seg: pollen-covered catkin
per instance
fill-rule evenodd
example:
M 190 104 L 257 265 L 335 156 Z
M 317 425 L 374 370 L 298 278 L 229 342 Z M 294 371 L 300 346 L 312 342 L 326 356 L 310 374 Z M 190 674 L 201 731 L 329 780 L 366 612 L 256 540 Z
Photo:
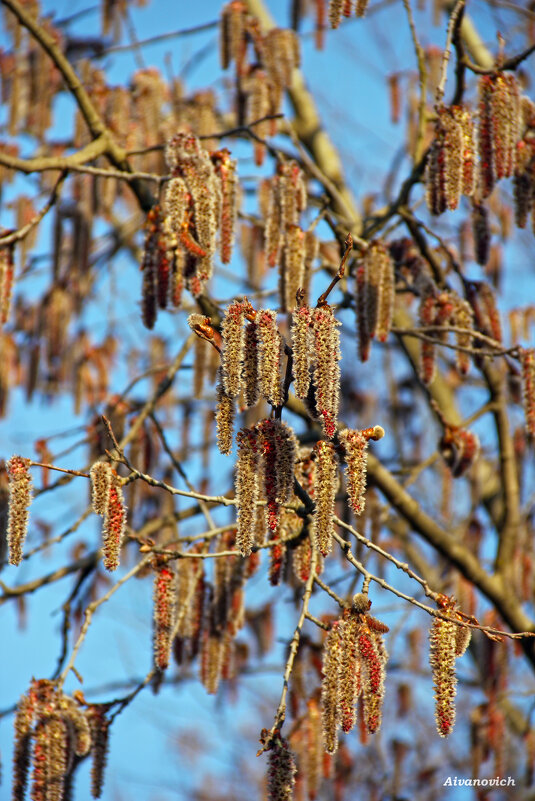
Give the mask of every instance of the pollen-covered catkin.
M 29 511 L 32 495 L 32 482 L 29 470 L 29 460 L 19 456 L 13 456 L 6 465 L 9 481 L 9 496 L 7 537 L 9 552 L 9 563 L 13 565 L 19 565 L 22 559 L 24 542 L 28 531 Z
M 447 621 L 440 618 L 434 618 L 430 633 L 430 663 L 432 671 L 435 694 L 435 715 L 437 730 L 440 736 L 445 737 L 451 733 L 455 720 L 456 675 L 455 670 L 456 648 L 456 624 L 452 621 Z
M 222 353 L 222 372 L 225 391 L 230 397 L 234 398 L 240 393 L 244 355 L 244 329 L 243 325 L 245 306 L 242 302 L 237 301 L 230 304 L 225 311 L 222 327 L 223 348 Z
M 238 527 L 236 535 L 236 546 L 243 556 L 248 556 L 251 552 L 253 545 L 258 511 L 257 502 L 259 498 L 259 450 L 256 430 L 243 428 L 237 433 L 238 455 L 236 473 L 236 496 Z
M 310 371 L 312 360 L 312 334 L 311 327 L 312 313 L 309 305 L 303 305 L 294 311 L 293 317 L 292 336 L 294 387 L 297 397 L 304 398 L 307 396 L 310 384 L 311 376 Z
M 154 658 L 155 667 L 160 670 L 165 670 L 169 664 L 172 642 L 172 634 L 175 621 L 175 608 L 177 592 L 176 583 L 176 573 L 169 563 L 164 559 L 156 557 L 154 564 L 154 581 L 153 616 Z
M 108 462 L 99 461 L 93 464 L 89 471 L 91 484 L 91 497 L 93 510 L 96 514 L 105 515 L 108 504 L 109 494 L 112 477 L 112 468 Z
M 264 310 L 259 312 L 257 318 L 259 341 L 259 365 L 262 394 L 268 402 L 274 406 L 280 406 L 282 399 L 281 365 L 283 345 L 281 336 L 276 323 L 276 312 L 271 310 Z
M 527 432 L 535 441 L 535 348 L 522 349 L 520 356 L 521 360 L 523 399 L 526 427 Z
M 249 408 L 255 405 L 258 400 L 260 394 L 259 365 L 259 349 L 258 329 L 255 321 L 251 321 L 245 326 L 244 343 L 243 372 L 242 378 L 245 406 Z
M 120 478 L 116 472 L 112 471 L 111 479 L 108 494 L 108 501 L 106 507 L 102 532 L 103 542 L 102 546 L 104 561 L 104 566 L 107 570 L 112 571 L 116 570 L 119 565 L 121 547 L 124 535 L 126 522 L 126 511 Z
M 322 725 L 325 750 L 332 755 L 338 749 L 338 732 L 340 725 L 339 689 L 342 654 L 342 621 L 335 621 L 328 634 L 323 649 L 323 663 L 322 670 L 323 676 L 321 692 Z
M 316 402 L 318 411 L 321 417 L 324 434 L 330 439 L 334 436 L 336 429 L 339 403 L 340 381 L 340 371 L 339 362 L 341 357 L 339 325 L 330 306 L 326 305 L 312 310 L 312 323 L 314 347 L 316 362 L 313 379 L 316 390 Z
M 217 442 L 219 450 L 222 454 L 229 455 L 232 449 L 233 425 L 235 411 L 235 401 L 226 391 L 223 382 L 222 370 L 219 368 L 218 373 L 216 417 Z
M 366 455 L 369 439 L 378 440 L 384 436 L 384 431 L 381 426 L 376 426 L 372 429 L 368 429 L 364 431 L 347 429 L 340 433 L 340 440 L 345 450 L 346 469 L 345 473 L 346 477 L 349 503 L 355 515 L 359 515 L 364 511 L 365 502 L 367 460 Z
M 316 469 L 314 475 L 314 496 L 316 504 L 316 509 L 312 518 L 311 527 L 312 536 L 316 546 L 322 555 L 326 556 L 332 549 L 332 541 L 334 530 L 334 515 L 335 499 L 338 486 L 338 458 L 333 444 L 322 440 L 316 444 L 314 449 L 316 460 Z

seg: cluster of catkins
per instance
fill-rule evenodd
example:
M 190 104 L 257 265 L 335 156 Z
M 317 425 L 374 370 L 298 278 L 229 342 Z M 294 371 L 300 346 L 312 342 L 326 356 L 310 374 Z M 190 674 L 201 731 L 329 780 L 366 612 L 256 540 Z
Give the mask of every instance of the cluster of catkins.
M 387 338 L 391 327 L 394 308 L 395 290 L 395 276 L 394 263 L 387 246 L 379 240 L 372 240 L 356 265 L 356 297 L 358 340 L 358 349 L 360 360 L 364 362 L 369 358 L 371 341 L 375 336 L 381 342 L 385 342 Z
M 110 571 L 116 570 L 119 565 L 121 548 L 125 532 L 126 518 L 126 510 L 120 477 L 112 467 L 106 462 L 97 461 L 90 469 L 91 491 L 92 506 L 95 513 L 103 517 L 102 538 L 103 562 L 106 569 Z
M 220 47 L 221 65 L 225 70 L 234 62 L 240 89 L 238 114 L 241 122 L 248 124 L 255 123 L 254 132 L 261 140 L 277 132 L 277 119 L 263 119 L 279 114 L 284 89 L 291 85 L 293 70 L 300 65 L 299 38 L 294 30 L 275 28 L 263 35 L 257 18 L 250 13 L 245 2 L 234 0 L 223 7 L 220 30 Z M 258 166 L 263 162 L 265 151 L 264 143 L 255 141 L 255 160 Z M 249 42 L 254 52 L 253 60 L 249 56 Z
M 354 14 L 358 19 L 364 17 L 368 6 L 368 0 L 330 0 L 328 14 L 331 26 L 334 30 L 339 27 L 343 16 L 348 18 Z
M 221 679 L 232 679 L 236 670 L 235 637 L 244 624 L 244 585 L 258 567 L 258 556 L 252 553 L 247 559 L 240 559 L 235 553 L 213 560 L 213 575 L 211 584 L 206 578 L 201 555 L 203 545 L 195 545 L 187 555 L 175 561 L 160 555 L 155 556 L 152 565 L 154 573 L 154 612 L 153 621 L 155 666 L 162 671 L 168 666 L 172 648 L 178 663 L 192 659 L 199 653 L 200 677 L 203 685 L 209 693 L 216 693 Z M 230 530 L 219 535 L 215 543 L 215 552 L 234 551 L 236 544 L 236 531 Z
M 524 228 L 533 205 L 534 189 L 535 106 L 529 98 L 521 96 L 516 77 L 512 72 L 499 71 L 479 77 L 479 112 L 477 128 L 469 110 L 463 106 L 438 106 L 434 138 L 428 157 L 426 179 L 427 204 L 432 214 L 438 215 L 449 209 L 456 209 L 462 195 L 473 198 L 476 218 L 481 215 L 481 204 L 492 192 L 497 182 L 503 178 L 513 177 L 515 214 L 517 225 Z M 478 223 L 477 218 L 474 223 L 475 234 Z
M 376 732 L 381 725 L 386 661 L 388 656 L 383 641 L 383 634 L 388 631 L 388 627 L 367 613 L 371 605 L 366 594 L 354 595 L 352 606 L 344 611 L 341 617 L 332 624 L 326 639 L 323 652 L 323 677 L 321 699 L 324 746 L 328 753 L 334 753 L 338 746 L 338 734 L 340 727 L 346 734 L 355 727 L 357 716 L 357 703 L 359 703 L 364 727 L 371 733 Z
M 143 321 L 148 328 L 153 328 L 158 307 L 165 308 L 170 297 L 175 306 L 179 305 L 184 285 L 197 297 L 212 274 L 218 231 L 220 258 L 224 264 L 231 260 L 239 192 L 236 164 L 226 149 L 208 153 L 197 137 L 189 133 L 178 133 L 167 144 L 165 154 L 171 177 L 166 184 L 161 208 L 157 205 L 148 214 L 145 247 L 142 266 L 143 272 L 143 290 L 142 305 Z
M 450 621 L 435 616 L 430 632 L 430 663 L 432 672 L 435 694 L 435 715 L 437 730 L 441 737 L 446 737 L 451 733 L 455 720 L 456 677 L 455 666 L 456 659 L 463 655 L 468 647 L 471 637 L 471 629 L 454 621 L 455 614 L 453 610 L 454 602 L 450 599 L 444 598 L 443 602 L 439 604 L 441 611 L 453 617 Z
M 92 752 L 91 793 L 93 798 L 99 798 L 102 791 L 104 770 L 107 756 L 109 724 L 104 707 L 99 705 L 85 705 L 84 699 L 75 699 L 64 694 L 51 681 L 34 679 L 27 694 L 23 695 L 18 703 L 14 726 L 15 732 L 14 775 L 12 801 L 23 801 L 29 778 L 31 779 L 31 801 L 58 801 L 71 796 L 72 773 L 78 761 Z

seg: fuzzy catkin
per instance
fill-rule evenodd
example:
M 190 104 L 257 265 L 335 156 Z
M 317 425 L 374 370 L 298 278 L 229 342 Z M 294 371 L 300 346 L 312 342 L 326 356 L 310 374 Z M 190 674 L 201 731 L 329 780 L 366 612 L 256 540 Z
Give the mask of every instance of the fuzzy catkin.
M 455 670 L 456 646 L 456 624 L 452 621 L 447 621 L 440 618 L 434 618 L 430 633 L 430 663 L 432 671 L 435 694 L 435 715 L 437 730 L 441 737 L 446 737 L 451 733 L 455 720 L 456 675 Z
M 523 398 L 526 432 L 535 440 L 535 348 L 522 349 L 520 356 L 521 364 Z
M 326 556 L 332 549 L 332 541 L 334 530 L 334 515 L 335 499 L 338 486 L 338 458 L 333 444 L 325 441 L 320 441 L 315 445 L 316 467 L 314 478 L 314 495 L 316 507 L 311 524 L 311 533 L 316 546 L 322 555 Z
M 233 425 L 235 410 L 235 404 L 234 400 L 225 390 L 223 382 L 222 371 L 220 367 L 218 373 L 216 417 L 217 442 L 219 450 L 222 454 L 229 455 L 232 449 Z
M 254 542 L 258 510 L 257 503 L 259 496 L 259 452 L 256 431 L 249 429 L 241 429 L 237 434 L 238 456 L 236 471 L 236 495 L 238 527 L 236 538 L 236 546 L 243 556 L 248 556 L 251 552 Z
M 174 628 L 176 609 L 176 574 L 168 562 L 156 559 L 154 567 L 155 572 L 154 581 L 153 615 L 154 643 L 154 657 L 155 667 L 160 670 L 165 670 L 169 664 L 172 642 L 171 636 Z
M 93 464 L 89 471 L 91 484 L 91 496 L 93 511 L 99 515 L 104 515 L 108 506 L 109 494 L 112 478 L 112 469 L 108 462 L 102 462 L 100 461 Z
M 24 542 L 28 531 L 29 511 L 32 495 L 32 482 L 29 470 L 29 460 L 19 456 L 13 456 L 6 465 L 9 481 L 9 496 L 7 537 L 9 552 L 9 563 L 13 565 L 19 565 L 22 559 Z
M 260 311 L 257 318 L 259 341 L 259 366 L 262 394 L 267 401 L 274 406 L 279 406 L 282 402 L 281 366 L 283 347 L 282 339 L 276 323 L 276 312 L 271 310 Z
M 293 788 L 295 784 L 295 775 L 297 771 L 293 755 L 285 739 L 279 736 L 269 753 L 268 760 L 269 761 L 267 777 L 268 789 L 268 801 L 292 801 L 293 797 Z
M 238 301 L 229 305 L 226 310 L 222 325 L 223 348 L 222 353 L 222 373 L 225 392 L 234 399 L 239 394 L 241 386 L 244 352 L 244 331 L 243 324 L 245 309 L 245 305 Z
M 334 435 L 336 430 L 339 402 L 340 380 L 340 371 L 339 362 L 341 357 L 340 346 L 339 323 L 334 316 L 332 308 L 327 305 L 313 310 L 312 315 L 313 338 L 316 361 L 314 373 L 314 383 L 316 390 L 316 402 L 318 411 L 321 417 L 324 433 L 330 440 Z
M 339 704 L 339 687 L 342 653 L 342 634 L 341 621 L 335 621 L 332 626 L 326 638 L 323 650 L 323 663 L 322 670 L 323 676 L 321 692 L 322 727 L 325 750 L 330 754 L 334 754 L 338 747 L 338 730 L 340 725 Z
M 102 534 L 103 540 L 102 550 L 103 550 L 104 566 L 108 571 L 113 571 L 118 568 L 120 559 L 120 551 L 124 535 L 126 523 L 126 511 L 123 493 L 119 476 L 112 470 L 111 480 L 108 493 L 108 500 L 105 512 Z
M 303 305 L 293 313 L 292 338 L 293 360 L 294 387 L 296 395 L 300 398 L 305 398 L 308 392 L 311 378 L 310 371 L 312 359 L 311 330 L 311 310 L 309 306 Z
M 347 484 L 349 504 L 355 515 L 360 515 L 364 511 L 365 505 L 366 478 L 367 466 L 366 452 L 368 445 L 368 441 L 361 431 L 355 431 L 347 429 L 340 433 L 340 440 L 345 449 L 346 468 L 345 472 Z

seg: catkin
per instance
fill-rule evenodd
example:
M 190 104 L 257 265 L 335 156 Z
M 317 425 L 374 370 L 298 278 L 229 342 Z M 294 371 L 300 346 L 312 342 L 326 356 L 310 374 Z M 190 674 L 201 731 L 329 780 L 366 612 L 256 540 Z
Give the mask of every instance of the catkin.
M 311 524 L 311 534 L 316 546 L 322 555 L 326 556 L 332 549 L 332 541 L 334 530 L 334 515 L 335 499 L 338 486 L 338 460 L 335 449 L 332 443 L 320 440 L 314 448 L 316 459 L 316 469 L 314 475 L 314 495 L 316 507 Z
M 456 675 L 455 670 L 456 646 L 456 627 L 455 623 L 438 618 L 434 618 L 430 633 L 430 662 L 433 678 L 435 694 L 435 715 L 437 730 L 441 737 L 446 737 L 451 733 L 455 720 Z
M 102 531 L 103 543 L 102 547 L 104 560 L 104 566 L 107 570 L 112 571 L 116 570 L 119 565 L 121 547 L 124 535 L 126 523 L 126 509 L 124 503 L 124 498 L 119 476 L 112 470 L 111 480 L 108 493 L 108 499 L 104 516 L 103 530 Z
M 318 411 L 321 417 L 324 434 L 330 439 L 334 436 L 336 429 L 339 403 L 340 375 L 339 361 L 341 357 L 340 346 L 339 323 L 334 316 L 332 308 L 327 305 L 313 310 L 312 317 L 313 338 L 316 363 L 314 374 L 314 385 L 316 389 L 316 402 Z
M 535 348 L 529 349 L 522 349 L 520 354 L 522 379 L 523 397 L 526 431 L 535 441 Z
M 9 563 L 13 565 L 19 565 L 22 559 L 24 542 L 28 531 L 29 511 L 32 495 L 32 482 L 29 470 L 29 460 L 19 456 L 13 456 L 6 464 L 9 481 L 9 499 L 7 533 L 7 537 L 9 552 Z
M 248 556 L 251 552 L 253 546 L 256 527 L 256 520 L 258 512 L 257 502 L 259 497 L 259 451 L 256 431 L 244 428 L 239 431 L 237 436 L 238 450 L 238 457 L 236 471 L 236 501 L 238 512 L 238 529 L 236 535 L 236 546 L 243 556 Z
M 102 462 L 100 461 L 93 464 L 89 471 L 91 484 L 91 496 L 93 511 L 99 515 L 105 515 L 108 504 L 109 494 L 112 478 L 112 469 L 108 462 Z
M 283 346 L 282 339 L 276 323 L 276 312 L 271 310 L 264 310 L 258 313 L 257 320 L 259 340 L 259 363 L 261 390 L 265 399 L 274 406 L 279 406 L 282 402 L 281 366 Z
M 176 585 L 176 573 L 165 559 L 156 558 L 154 565 L 155 574 L 154 579 L 153 620 L 154 661 L 156 669 L 165 670 L 169 664 L 172 642 L 172 634 L 174 626 L 176 609 L 175 605 L 177 592 Z

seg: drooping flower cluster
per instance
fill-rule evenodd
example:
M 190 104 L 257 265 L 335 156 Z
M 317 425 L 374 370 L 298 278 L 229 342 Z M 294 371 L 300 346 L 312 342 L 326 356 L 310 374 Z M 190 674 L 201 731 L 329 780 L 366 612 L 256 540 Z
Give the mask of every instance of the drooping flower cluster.
M 345 451 L 346 468 L 345 472 L 348 492 L 349 504 L 356 516 L 364 512 L 365 504 L 366 478 L 367 465 L 366 460 L 366 452 L 370 438 L 376 442 L 384 436 L 384 430 L 380 425 L 369 429 L 361 430 L 353 430 L 347 429 L 340 433 L 339 437 Z
M 330 25 L 334 29 L 339 27 L 343 16 L 349 17 L 354 13 L 357 18 L 361 18 L 365 16 L 369 0 L 342 0 L 330 0 L 328 13 Z
M 480 447 L 479 439 L 476 434 L 468 430 L 454 427 L 447 427 L 443 436 L 440 442 L 440 448 L 443 458 L 450 469 L 453 477 L 459 477 L 465 474 L 468 469 L 473 465 L 479 455 Z
M 470 332 L 473 327 L 473 318 L 471 305 L 462 299 L 455 293 L 451 291 L 439 291 L 429 282 L 422 291 L 419 310 L 419 318 L 421 326 L 432 329 L 425 334 L 441 342 L 447 341 L 448 330 L 441 330 L 450 326 L 461 329 L 455 332 L 456 343 L 459 348 L 469 348 L 472 340 Z M 421 357 L 420 374 L 423 382 L 428 385 L 433 381 L 436 371 L 436 342 L 424 340 L 421 344 Z M 456 355 L 457 368 L 461 374 L 467 374 L 469 367 L 469 360 L 467 351 L 459 350 Z M 438 328 L 433 330 L 434 325 Z
M 338 472 L 338 459 L 333 443 L 321 440 L 316 443 L 314 450 L 316 465 L 314 473 L 314 497 L 316 508 L 311 523 L 311 535 L 317 548 L 324 557 L 332 550 L 332 541 L 334 530 L 334 510 L 336 493 L 339 485 Z
M 13 456 L 6 465 L 9 482 L 9 493 L 7 537 L 9 552 L 9 563 L 13 565 L 19 565 L 22 559 L 24 542 L 28 531 L 29 511 L 32 495 L 32 481 L 28 466 L 29 460 L 19 456 Z
M 223 7 L 220 30 L 220 52 L 222 68 L 227 69 L 233 61 L 239 78 L 241 94 L 240 102 L 243 107 L 245 101 L 245 124 L 254 124 L 254 131 L 260 140 L 277 132 L 277 119 L 263 119 L 275 115 L 279 112 L 282 100 L 283 90 L 291 84 L 294 69 L 300 65 L 299 40 L 294 30 L 274 28 L 264 35 L 261 31 L 258 19 L 248 11 L 247 5 L 239 0 L 234 0 Z M 255 159 L 257 165 L 262 164 L 265 153 L 265 145 L 260 141 L 254 141 Z M 248 46 L 251 42 L 254 53 L 254 59 L 249 58 Z
M 437 111 L 437 121 L 435 125 L 435 135 L 428 158 L 426 181 L 428 207 L 432 214 L 439 215 L 447 209 L 453 210 L 457 208 L 461 195 L 471 196 L 475 189 L 475 170 L 476 162 L 473 125 L 470 112 L 461 106 L 441 107 Z
M 156 668 L 163 671 L 168 667 L 172 643 L 172 635 L 176 620 L 176 606 L 177 588 L 176 573 L 169 561 L 162 557 L 156 556 L 152 565 L 154 572 L 153 618 L 154 663 Z
M 502 328 L 500 314 L 497 305 L 495 293 L 492 288 L 487 282 L 473 281 L 466 282 L 467 297 L 473 312 L 474 321 L 481 332 L 494 339 L 500 344 L 502 341 Z
M 14 243 L 0 247 L 0 327 L 7 322 L 11 305 L 11 299 L 14 276 Z
M 327 753 L 334 753 L 338 746 L 338 732 L 340 727 L 346 733 L 352 730 L 356 723 L 356 705 L 360 698 L 364 727 L 371 733 L 377 732 L 381 723 L 386 660 L 388 656 L 383 641 L 383 634 L 389 630 L 387 626 L 368 614 L 370 603 L 364 594 L 355 595 L 351 608 L 344 610 L 342 617 L 333 623 L 324 645 L 323 658 L 323 676 L 321 700 L 324 743 Z
M 258 511 L 257 502 L 259 498 L 259 447 L 257 430 L 244 428 L 237 433 L 238 455 L 236 469 L 236 479 L 235 483 L 236 491 L 237 517 L 238 527 L 236 537 L 236 545 L 243 557 L 249 555 L 253 546 L 256 527 L 256 522 Z
M 231 257 L 238 193 L 237 188 L 236 165 L 227 150 L 216 151 L 210 154 L 203 148 L 199 139 L 192 134 L 178 133 L 168 142 L 165 153 L 171 177 L 166 185 L 163 204 L 163 231 L 165 239 L 165 257 L 171 266 L 172 273 L 180 272 L 182 276 L 174 279 L 175 284 L 183 281 L 195 296 L 199 295 L 212 274 L 217 232 L 221 231 L 220 242 L 221 258 L 225 264 Z
M 295 782 L 296 767 L 294 758 L 286 740 L 277 734 L 274 742 L 269 750 L 267 779 L 268 801 L 292 801 L 293 797 L 293 789 Z
M 535 440 L 535 347 L 528 349 L 522 349 L 520 356 L 521 361 L 523 400 L 527 433 Z
M 516 147 L 516 163 L 513 181 L 513 187 L 515 218 L 516 225 L 520 228 L 525 228 L 529 216 L 533 211 L 533 204 L 535 196 L 535 105 L 528 97 L 522 97 L 521 102 L 522 136 Z M 533 226 L 535 231 L 535 220 L 532 215 Z
M 15 736 L 13 799 L 20 801 L 24 798 L 31 766 L 31 798 L 36 801 L 61 801 L 64 797 L 70 782 L 70 776 L 75 758 L 86 756 L 91 750 L 93 758 L 92 784 L 91 793 L 94 798 L 100 797 L 105 756 L 102 752 L 103 732 L 108 724 L 101 706 L 91 705 L 82 710 L 81 703 L 59 691 L 50 680 L 34 680 L 27 694 L 22 696 L 18 704 L 14 722 Z M 94 725 L 98 719 L 102 725 Z M 94 781 L 98 773 L 100 780 Z
M 116 570 L 119 565 L 121 547 L 124 536 L 126 521 L 126 511 L 120 477 L 106 462 L 96 462 L 90 470 L 90 475 L 92 491 L 92 502 L 94 511 L 104 517 L 102 532 L 103 543 L 102 547 L 105 568 L 110 571 Z
M 294 362 L 295 390 L 298 397 L 306 398 L 309 393 L 311 379 L 313 383 L 315 394 L 314 398 L 317 415 L 321 420 L 325 436 L 332 438 L 336 430 L 339 401 L 340 370 L 339 361 L 341 357 L 340 346 L 339 324 L 330 306 L 326 304 L 313 309 L 302 304 L 293 315 L 292 339 Z
M 146 236 L 142 263 L 141 268 L 143 273 L 142 296 L 142 318 L 145 326 L 150 329 L 154 327 L 158 307 L 163 309 L 167 307 L 171 274 L 171 263 L 172 255 L 168 250 L 165 235 L 162 229 L 162 219 L 160 207 L 156 205 L 148 212 L 146 224 Z M 177 263 L 175 258 L 172 262 L 174 281 L 177 268 Z M 182 280 L 181 275 L 178 281 Z
M 391 327 L 394 306 L 395 290 L 395 281 L 394 264 L 387 247 L 382 241 L 374 240 L 369 245 L 357 266 L 356 273 L 356 296 L 359 355 L 361 361 L 366 361 L 369 355 L 371 340 L 376 336 L 380 342 L 386 341 Z
M 514 73 L 499 72 L 492 75 L 482 75 L 479 82 L 479 122 L 478 137 L 479 159 L 479 173 L 478 194 L 484 199 L 490 195 L 497 180 L 512 176 L 515 168 L 517 143 L 520 137 L 520 113 L 521 109 L 519 87 Z
M 267 206 L 265 234 L 265 244 L 266 256 L 269 266 L 273 267 L 280 261 L 282 252 L 288 253 L 288 247 L 293 247 L 291 243 L 292 237 L 301 236 L 295 232 L 295 226 L 299 226 L 299 215 L 307 206 L 307 192 L 305 178 L 302 171 L 297 162 L 290 160 L 279 165 L 277 173 L 270 182 Z

